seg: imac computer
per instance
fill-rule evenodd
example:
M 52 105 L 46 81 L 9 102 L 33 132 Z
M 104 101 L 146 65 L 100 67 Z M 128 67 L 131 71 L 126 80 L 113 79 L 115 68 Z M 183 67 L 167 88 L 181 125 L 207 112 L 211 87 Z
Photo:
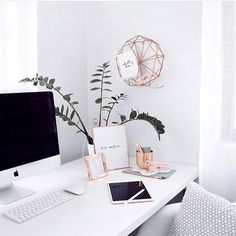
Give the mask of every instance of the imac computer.
M 0 204 L 6 204 L 17 201 L 34 193 L 34 190 L 23 188 L 12 183 L 15 182 L 14 181 L 27 176 L 36 174 L 43 171 L 52 169 L 60 166 L 60 160 L 58 139 L 53 96 L 52 92 L 29 92 L 27 93 L 10 93 L 0 94 Z

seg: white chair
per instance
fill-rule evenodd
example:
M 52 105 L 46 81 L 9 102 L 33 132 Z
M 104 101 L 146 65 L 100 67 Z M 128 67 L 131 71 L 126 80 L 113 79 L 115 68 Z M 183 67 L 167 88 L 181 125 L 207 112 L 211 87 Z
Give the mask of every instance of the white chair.
M 136 235 L 139 236 L 167 236 L 171 225 L 173 221 L 176 214 L 180 208 L 180 203 L 175 203 L 177 204 L 171 204 L 167 205 L 162 208 L 149 219 L 142 225 L 140 227 Z

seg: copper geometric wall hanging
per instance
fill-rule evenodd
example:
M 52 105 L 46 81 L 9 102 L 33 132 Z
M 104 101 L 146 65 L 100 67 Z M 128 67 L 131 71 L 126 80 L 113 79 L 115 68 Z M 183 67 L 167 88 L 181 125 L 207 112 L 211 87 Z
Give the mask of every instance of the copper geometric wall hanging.
M 126 41 L 118 52 L 117 55 L 117 65 L 120 76 L 130 86 L 150 86 L 154 81 L 158 79 L 161 73 L 163 67 L 164 59 L 164 55 L 160 46 L 158 43 L 151 39 L 140 35 L 138 35 Z

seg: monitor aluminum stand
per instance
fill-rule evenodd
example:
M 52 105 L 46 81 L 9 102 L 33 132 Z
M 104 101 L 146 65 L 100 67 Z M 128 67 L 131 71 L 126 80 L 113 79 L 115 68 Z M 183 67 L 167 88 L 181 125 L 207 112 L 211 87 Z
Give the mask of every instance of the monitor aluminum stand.
M 11 184 L 4 187 L 0 189 L 0 204 L 4 204 L 3 205 L 12 203 L 19 200 L 29 196 L 35 193 L 33 190 L 29 189 L 14 185 L 12 182 Z

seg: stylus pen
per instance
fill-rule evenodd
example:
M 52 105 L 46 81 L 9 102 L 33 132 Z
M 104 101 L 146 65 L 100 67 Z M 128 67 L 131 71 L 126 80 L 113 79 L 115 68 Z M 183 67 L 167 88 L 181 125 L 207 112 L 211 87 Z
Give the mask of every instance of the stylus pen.
M 146 190 L 144 189 L 141 190 L 130 198 L 124 203 L 127 204 L 133 200 L 138 196 Z

